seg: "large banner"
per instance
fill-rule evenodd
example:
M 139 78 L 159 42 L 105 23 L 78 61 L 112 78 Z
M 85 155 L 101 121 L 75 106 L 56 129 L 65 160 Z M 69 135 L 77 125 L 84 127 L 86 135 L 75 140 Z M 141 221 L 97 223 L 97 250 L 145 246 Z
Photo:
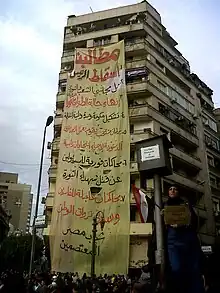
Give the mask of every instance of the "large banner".
M 60 146 L 55 201 L 50 232 L 52 248 L 52 270 L 62 272 L 69 272 L 90 273 L 92 253 L 92 225 L 93 217 L 97 215 L 98 223 L 104 217 L 105 224 L 103 232 L 99 224 L 97 228 L 96 247 L 96 274 L 104 273 L 113 274 L 124 274 L 128 271 L 129 255 L 130 205 L 130 142 L 128 108 L 126 92 L 125 71 L 124 42 L 122 41 L 116 44 L 104 47 L 76 49 L 74 69 L 67 82 L 67 95 L 64 108 Z

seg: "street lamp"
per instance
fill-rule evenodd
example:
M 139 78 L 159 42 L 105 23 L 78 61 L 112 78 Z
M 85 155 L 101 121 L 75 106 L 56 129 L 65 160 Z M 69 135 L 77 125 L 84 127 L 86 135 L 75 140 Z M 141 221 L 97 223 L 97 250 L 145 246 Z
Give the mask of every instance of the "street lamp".
M 35 250 L 36 234 L 36 229 L 35 224 L 38 212 L 39 199 L 40 195 L 40 191 L 42 174 L 43 161 L 44 153 L 45 142 L 46 134 L 47 127 L 50 126 L 53 121 L 53 116 L 49 116 L 47 119 L 44 129 L 42 145 L 41 154 L 40 164 L 38 181 L 37 192 L 36 203 L 35 212 L 33 220 L 33 233 L 32 238 L 31 253 L 29 271 L 29 277 L 31 277 L 33 261 L 34 259 Z
M 95 265 L 96 247 L 96 240 L 97 226 L 100 222 L 101 230 L 103 231 L 105 223 L 104 214 L 102 211 L 98 211 L 94 217 L 93 216 L 92 231 L 92 250 L 91 267 L 91 276 L 92 278 L 95 274 Z M 100 214 L 101 214 L 101 218 L 100 221 L 97 221 Z

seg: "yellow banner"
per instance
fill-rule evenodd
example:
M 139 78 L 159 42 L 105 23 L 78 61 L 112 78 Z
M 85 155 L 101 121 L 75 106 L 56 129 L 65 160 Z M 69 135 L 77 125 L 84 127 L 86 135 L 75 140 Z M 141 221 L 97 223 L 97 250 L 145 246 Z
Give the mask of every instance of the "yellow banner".
M 105 225 L 102 232 L 100 225 L 97 226 L 96 247 L 96 274 L 104 273 L 113 274 L 124 274 L 128 271 L 129 253 L 130 201 L 130 142 L 128 108 L 126 92 L 124 42 L 122 41 L 116 44 L 104 47 L 76 49 L 74 69 L 67 82 L 67 96 L 64 108 L 60 146 L 56 189 L 50 234 L 52 242 L 52 270 L 62 272 L 69 272 L 90 273 L 92 253 L 92 220 L 96 216 L 99 223 L 104 214 Z

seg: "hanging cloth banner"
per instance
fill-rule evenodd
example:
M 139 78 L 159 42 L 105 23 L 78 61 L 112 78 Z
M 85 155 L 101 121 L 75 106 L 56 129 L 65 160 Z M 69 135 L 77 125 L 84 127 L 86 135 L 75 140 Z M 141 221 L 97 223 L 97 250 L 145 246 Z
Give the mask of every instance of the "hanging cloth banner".
M 77 48 L 75 52 L 74 70 L 67 79 L 67 96 L 65 102 L 63 116 L 55 196 L 50 233 L 52 270 L 62 272 L 69 272 L 90 273 L 92 252 L 92 219 L 98 213 L 98 223 L 103 215 L 105 220 L 104 231 L 97 225 L 96 250 L 96 274 L 104 273 L 113 274 L 126 274 L 128 269 L 129 255 L 130 207 L 130 144 L 129 121 L 125 79 L 125 68 L 124 41 L 109 46 L 93 48 Z

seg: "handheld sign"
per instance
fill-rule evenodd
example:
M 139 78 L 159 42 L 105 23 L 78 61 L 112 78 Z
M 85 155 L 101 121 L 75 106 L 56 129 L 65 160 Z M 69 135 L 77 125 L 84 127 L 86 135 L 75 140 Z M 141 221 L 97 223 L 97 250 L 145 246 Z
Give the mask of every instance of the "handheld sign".
M 190 225 L 191 216 L 190 213 L 189 207 L 185 205 L 182 205 L 178 206 L 166 206 L 164 209 L 164 220 L 166 225 L 180 225 L 185 226 Z

